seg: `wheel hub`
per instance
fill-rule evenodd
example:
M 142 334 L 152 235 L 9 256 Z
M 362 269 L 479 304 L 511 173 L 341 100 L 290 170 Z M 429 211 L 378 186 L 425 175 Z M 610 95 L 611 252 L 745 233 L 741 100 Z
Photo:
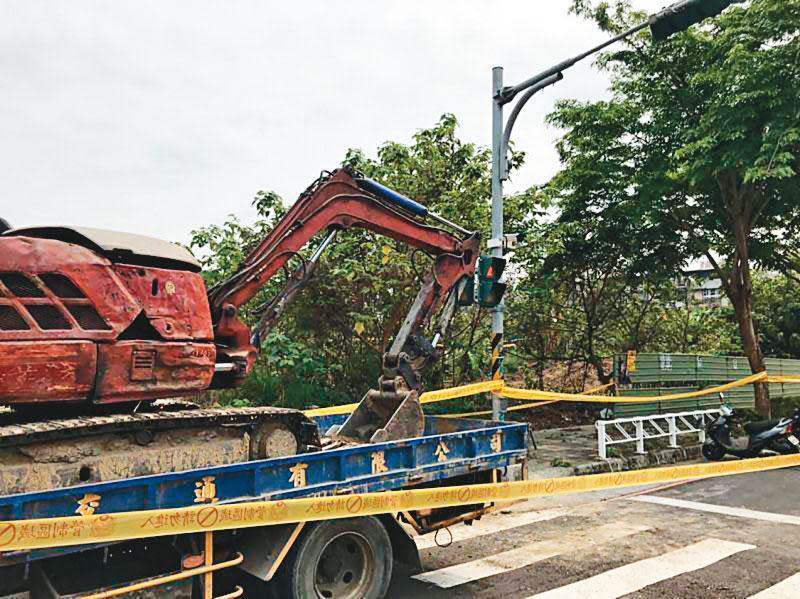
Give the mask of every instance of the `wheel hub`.
M 330 540 L 321 553 L 315 568 L 314 583 L 316 594 L 319 599 L 359 599 L 364 596 L 364 591 L 368 588 L 374 569 L 374 560 L 372 551 L 366 539 L 359 534 L 352 532 L 346 532 L 338 535 Z

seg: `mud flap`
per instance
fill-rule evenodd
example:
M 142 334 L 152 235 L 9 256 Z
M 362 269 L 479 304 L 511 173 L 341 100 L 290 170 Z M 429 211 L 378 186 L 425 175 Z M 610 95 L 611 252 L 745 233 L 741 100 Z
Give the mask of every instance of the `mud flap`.
M 305 523 L 299 523 L 252 528 L 245 531 L 239 545 L 244 556 L 244 561 L 239 565 L 239 569 L 265 582 L 272 580 L 284 559 L 294 544 L 303 528 Z
M 424 431 L 424 418 L 417 391 L 402 390 L 394 392 L 382 392 L 370 389 L 354 411 L 340 427 L 332 427 L 328 435 L 334 438 L 363 443 L 377 443 L 421 436 Z
M 423 570 L 421 561 L 417 547 L 413 539 L 391 515 L 385 514 L 378 517 L 386 529 L 392 542 L 396 573 L 402 572 L 405 576 L 409 576 L 421 573 Z

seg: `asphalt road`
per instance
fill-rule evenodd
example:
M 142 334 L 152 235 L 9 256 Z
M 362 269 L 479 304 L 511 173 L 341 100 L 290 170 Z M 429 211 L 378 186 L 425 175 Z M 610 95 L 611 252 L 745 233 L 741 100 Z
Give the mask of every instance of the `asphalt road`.
M 631 489 L 535 500 L 517 504 L 470 527 L 460 525 L 452 529 L 455 536 L 450 547 L 437 547 L 428 536 L 418 539 L 425 572 L 416 578 L 395 577 L 389 597 L 480 597 L 484 599 L 536 598 L 543 599 L 682 598 L 686 597 L 780 599 L 800 598 L 800 468 L 714 479 L 667 488 Z M 447 542 L 447 534 L 441 533 L 438 541 Z

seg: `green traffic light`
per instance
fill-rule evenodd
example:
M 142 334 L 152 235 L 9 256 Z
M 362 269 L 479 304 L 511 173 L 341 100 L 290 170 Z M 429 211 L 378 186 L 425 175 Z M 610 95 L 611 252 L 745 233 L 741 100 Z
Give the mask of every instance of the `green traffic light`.
M 741 0 L 685 0 L 670 6 L 650 17 L 649 23 L 652 36 L 655 41 L 662 41 L 674 34 L 683 31 L 707 18 L 716 16 L 731 5 Z
M 499 282 L 506 265 L 506 259 L 498 257 L 480 256 L 478 263 L 478 304 L 483 307 L 492 308 L 500 304 L 506 289 L 507 285 Z

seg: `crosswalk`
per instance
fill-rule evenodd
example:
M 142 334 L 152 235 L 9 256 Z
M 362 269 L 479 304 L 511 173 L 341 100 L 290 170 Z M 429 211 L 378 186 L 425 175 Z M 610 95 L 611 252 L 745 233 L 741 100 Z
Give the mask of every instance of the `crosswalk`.
M 706 567 L 739 552 L 754 549 L 753 545 L 732 542 L 716 539 L 707 539 L 697 543 L 650 558 L 631 563 L 556 589 L 534 595 L 528 599 L 573 599 L 577 597 L 590 597 L 594 599 L 615 599 L 679 575 Z
M 466 542 L 488 535 L 503 533 L 532 524 L 563 518 L 565 523 L 549 527 L 548 532 L 537 534 L 540 539 L 499 552 L 424 572 L 412 578 L 430 588 L 453 589 L 509 573 L 522 572 L 540 562 L 553 559 L 575 559 L 574 555 L 590 552 L 612 555 L 617 565 L 621 561 L 619 548 L 637 545 L 652 556 L 600 572 L 591 576 L 530 595 L 527 599 L 617 599 L 650 587 L 712 566 L 739 554 L 758 555 L 757 545 L 709 536 L 682 545 L 666 539 L 653 543 L 655 532 L 651 526 L 620 521 L 591 526 L 582 521 L 570 521 L 570 510 L 553 509 L 541 512 L 526 512 L 488 517 L 474 527 L 453 528 L 453 543 Z M 633 499 L 646 503 L 707 512 L 780 524 L 797 524 L 797 517 L 686 501 L 651 495 L 643 495 Z M 761 590 L 745 599 L 800 599 L 800 571 Z M 418 548 L 433 547 L 432 537 L 416 538 Z M 662 551 L 652 551 L 659 543 L 664 546 Z
M 749 599 L 796 599 L 800 598 L 800 573 L 798 573 L 750 597 Z
M 518 548 L 480 559 L 444 568 L 414 576 L 416 580 L 432 583 L 441 588 L 449 588 L 491 576 L 529 566 L 537 562 L 552 558 L 579 547 L 585 549 L 648 530 L 648 527 L 619 523 L 603 525 L 592 529 L 571 531 L 554 539 L 528 544 Z
M 776 523 L 795 525 L 800 525 L 800 517 L 789 515 L 727 506 L 679 499 L 654 495 L 641 495 L 628 499 L 632 501 L 661 505 L 711 513 Z

